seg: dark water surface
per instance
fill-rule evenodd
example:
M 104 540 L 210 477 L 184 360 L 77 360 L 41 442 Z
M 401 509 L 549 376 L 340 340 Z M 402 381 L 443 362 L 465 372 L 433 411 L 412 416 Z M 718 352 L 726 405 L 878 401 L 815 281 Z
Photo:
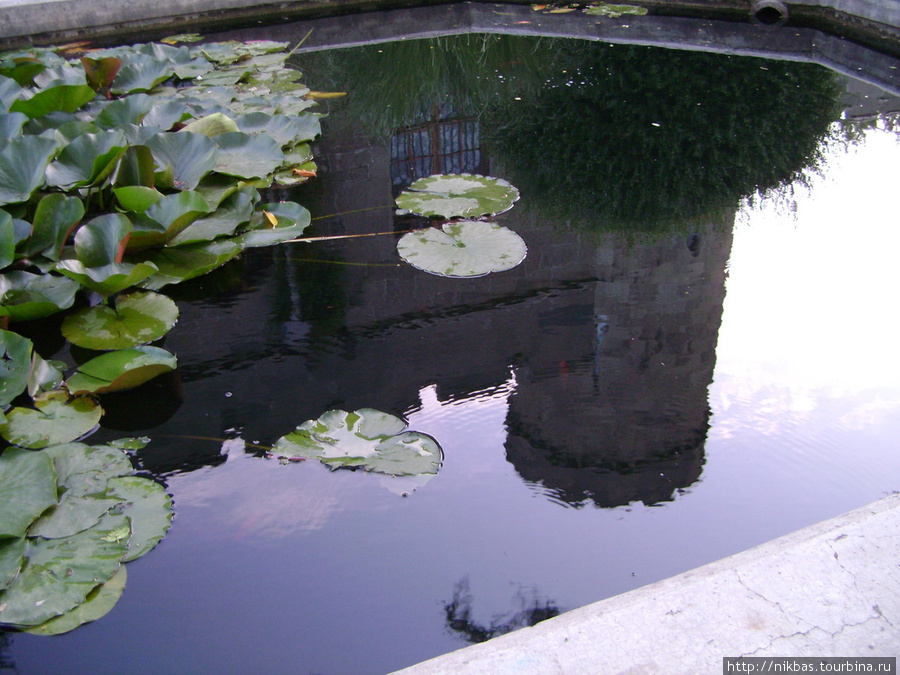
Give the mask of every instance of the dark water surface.
M 384 45 L 296 56 L 311 88 L 348 90 L 345 102 L 336 100 L 317 154 L 321 176 L 292 196 L 312 210 L 315 235 L 390 232 L 410 226 L 390 209 L 395 192 L 420 175 L 463 170 L 505 177 L 523 190 L 520 202 L 500 220 L 525 238 L 530 254 L 515 270 L 475 279 L 444 279 L 414 270 L 396 258 L 397 234 L 259 249 L 208 278 L 175 291 L 182 317 L 164 344 L 179 357 L 179 375 L 104 403 L 110 412 L 97 439 L 146 434 L 153 440 L 138 458 L 173 494 L 177 517 L 158 549 L 130 565 L 123 598 L 107 617 L 58 638 L 2 635 L 0 672 L 36 674 L 384 673 L 687 570 L 878 499 L 900 488 L 900 356 L 896 347 L 900 203 L 896 191 L 898 99 L 880 88 L 847 79 L 817 65 L 564 40 L 467 37 L 399 47 Z M 329 470 L 312 461 L 283 466 L 252 451 L 331 408 L 391 411 L 440 441 L 446 458 L 438 476 L 418 487 L 375 474 Z

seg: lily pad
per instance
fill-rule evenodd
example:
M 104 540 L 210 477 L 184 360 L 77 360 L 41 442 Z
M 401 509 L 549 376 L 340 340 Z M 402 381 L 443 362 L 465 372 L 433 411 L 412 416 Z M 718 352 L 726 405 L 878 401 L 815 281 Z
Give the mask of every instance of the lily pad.
M 71 392 L 96 394 L 133 388 L 138 386 L 163 373 L 173 371 L 177 366 L 177 361 L 174 355 L 161 348 L 149 346 L 142 346 L 103 354 L 79 366 L 78 371 L 67 380 L 67 386 Z
M 129 348 L 152 342 L 164 336 L 174 327 L 178 317 L 178 307 L 171 299 L 158 293 L 146 292 L 134 292 L 118 297 L 114 307 L 102 305 L 82 309 L 66 317 L 62 324 L 61 330 L 64 337 L 75 345 L 94 350 L 112 350 Z
M 30 320 L 46 317 L 72 306 L 76 294 L 80 285 L 73 279 L 46 274 L 42 275 L 23 271 L 12 271 L 0 275 L 0 303 L 7 311 L 10 322 Z
M 0 424 L 0 434 L 8 441 L 21 447 L 39 449 L 52 445 L 70 442 L 92 430 L 98 423 L 102 414 L 101 406 L 92 398 L 83 396 L 70 397 L 65 390 L 57 390 L 37 396 L 33 400 L 36 409 L 20 407 L 13 408 L 6 413 L 6 421 Z
M 10 331 L 0 330 L 0 407 L 4 407 L 27 388 L 29 382 L 33 344 L 30 340 Z
M 90 591 L 83 602 L 70 611 L 55 617 L 37 626 L 24 629 L 23 632 L 43 636 L 58 635 L 69 632 L 86 623 L 102 618 L 113 608 L 120 598 L 124 590 L 127 579 L 127 574 L 125 565 L 120 565 L 110 580 L 96 587 Z
M 527 246 L 518 234 L 498 224 L 481 221 L 459 221 L 444 224 L 441 229 L 428 228 L 405 234 L 398 242 L 397 246 L 400 257 L 416 268 L 436 275 L 455 278 L 470 278 L 510 269 L 520 264 L 527 254 Z
M 306 208 L 294 202 L 280 202 L 265 204 L 258 207 L 250 229 L 237 239 L 245 248 L 268 246 L 301 236 L 312 220 L 310 214 Z
M 0 502 L 0 538 L 24 536 L 29 526 L 45 511 L 58 502 L 57 475 L 52 459 L 44 454 L 18 448 L 7 448 L 0 457 L 0 482 L 3 498 Z
M 5 590 L 16 577 L 22 565 L 24 552 L 26 547 L 26 541 L 24 537 L 20 537 L 15 539 L 4 539 L 0 540 L 0 591 Z
M 77 442 L 52 446 L 45 449 L 40 454 L 48 456 L 52 459 L 57 475 L 58 486 L 69 491 L 76 491 L 80 494 L 100 494 L 106 491 L 106 479 L 130 474 L 134 470 L 128 455 L 120 448 L 113 445 L 92 446 Z M 95 491 L 85 487 L 86 476 L 97 474 L 102 475 L 105 481 L 100 483 Z
M 41 537 L 47 539 L 53 539 L 71 536 L 96 525 L 104 515 L 119 504 L 120 500 L 94 495 L 80 495 L 71 490 L 63 493 L 57 505 L 39 518 L 29 527 L 28 536 L 33 537 Z
M 502 179 L 469 174 L 441 174 L 420 179 L 412 183 L 409 188 L 397 197 L 396 202 L 401 210 L 424 216 L 447 218 L 473 218 L 496 215 L 510 209 L 519 196 L 518 190 L 506 181 Z
M 124 505 L 124 513 L 131 519 L 132 533 L 127 553 L 123 556 L 122 561 L 126 562 L 137 559 L 150 551 L 163 539 L 171 525 L 174 512 L 172 499 L 163 486 L 152 480 L 138 476 L 123 476 L 109 479 L 109 494 Z
M 56 270 L 103 296 L 108 297 L 137 284 L 157 272 L 158 268 L 151 263 L 145 262 L 136 264 L 126 263 L 113 263 L 97 267 L 88 267 L 78 260 L 65 260 L 60 262 L 55 266 Z
M 406 431 L 407 423 L 400 418 L 374 409 L 362 409 L 351 413 L 341 410 L 328 411 L 316 420 L 308 420 L 291 433 L 278 440 L 272 451 L 273 456 L 285 458 L 316 458 L 333 469 L 344 467 L 360 467 L 372 471 L 396 476 L 405 475 L 436 474 L 441 465 L 442 453 L 440 446 L 431 436 L 413 431 Z
M 146 254 L 147 259 L 158 268 L 158 272 L 142 283 L 145 288 L 156 290 L 170 284 L 179 283 L 207 273 L 221 266 L 238 255 L 243 249 L 237 242 L 226 239 L 155 250 Z
M 120 561 L 127 549 L 130 530 L 128 519 L 122 515 L 107 515 L 94 527 L 70 537 L 48 540 L 37 538 L 28 540 L 25 555 L 29 560 L 4 593 L 0 607 L 0 623 L 16 626 L 36 626 L 67 612 L 83 602 L 93 589 L 111 579 L 120 566 Z

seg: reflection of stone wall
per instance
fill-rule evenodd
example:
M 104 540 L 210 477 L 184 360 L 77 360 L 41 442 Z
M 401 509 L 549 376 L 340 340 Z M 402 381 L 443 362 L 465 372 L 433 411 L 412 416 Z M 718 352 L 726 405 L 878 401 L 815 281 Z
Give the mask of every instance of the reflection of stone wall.
M 669 499 L 675 488 L 690 485 L 700 474 L 708 413 L 707 398 L 724 288 L 724 271 L 730 235 L 668 236 L 652 242 L 628 244 L 623 237 L 570 231 L 528 218 L 528 195 L 502 221 L 523 236 L 530 249 L 524 264 L 512 270 L 475 279 L 445 279 L 421 272 L 397 261 L 394 235 L 264 249 L 247 258 L 248 291 L 224 300 L 229 308 L 187 308 L 169 343 L 179 353 L 186 388 L 209 391 L 210 402 L 192 399 L 192 406 L 220 413 L 197 420 L 177 416 L 167 433 L 215 436 L 230 427 L 243 427 L 248 438 L 275 439 L 293 425 L 333 408 L 373 407 L 397 414 L 416 408 L 420 389 L 436 384 L 441 401 L 504 384 L 513 368 L 518 383 L 509 405 L 507 457 L 525 479 L 567 503 L 580 503 L 589 498 L 602 505 Z M 320 177 L 297 197 L 317 216 L 333 215 L 316 223 L 316 235 L 388 232 L 394 227 L 388 148 L 340 138 L 342 145 L 319 149 Z M 315 257 L 331 258 L 347 265 L 309 263 Z M 194 386 L 215 373 L 217 386 Z M 224 405 L 222 387 L 236 395 Z
M 604 507 L 640 500 L 649 503 L 672 498 L 675 489 L 688 486 L 700 476 L 709 412 L 706 392 L 712 380 L 716 343 L 724 296 L 725 267 L 731 246 L 730 227 L 724 224 L 698 236 L 673 235 L 648 243 L 630 243 L 613 234 L 604 238 L 594 255 L 594 270 L 598 278 L 593 297 L 545 315 L 546 336 L 517 372 L 518 388 L 510 404 L 508 456 L 524 478 L 534 482 L 562 501 L 577 503 L 590 499 Z M 588 322 L 576 324 L 571 319 L 573 311 L 580 311 Z

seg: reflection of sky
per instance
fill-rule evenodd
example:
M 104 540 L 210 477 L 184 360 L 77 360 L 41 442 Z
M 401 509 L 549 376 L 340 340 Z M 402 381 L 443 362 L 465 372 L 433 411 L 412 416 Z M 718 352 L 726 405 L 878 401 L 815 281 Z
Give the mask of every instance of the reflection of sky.
M 900 353 L 897 349 L 900 319 L 896 309 L 900 278 L 896 258 L 900 245 L 899 203 L 895 168 L 900 165 L 900 138 L 889 133 L 872 130 L 859 147 L 830 149 L 828 175 L 813 177 L 809 188 L 798 187 L 789 207 L 774 200 L 738 213 L 722 324 L 719 334 L 716 371 L 710 393 L 713 418 L 707 448 L 706 488 L 716 490 L 716 477 L 733 474 L 758 477 L 757 492 L 801 513 L 805 502 L 826 501 L 834 504 L 835 514 L 885 495 L 885 476 L 898 476 L 888 489 L 900 489 L 897 440 L 900 435 Z M 739 481 L 733 495 L 744 490 Z

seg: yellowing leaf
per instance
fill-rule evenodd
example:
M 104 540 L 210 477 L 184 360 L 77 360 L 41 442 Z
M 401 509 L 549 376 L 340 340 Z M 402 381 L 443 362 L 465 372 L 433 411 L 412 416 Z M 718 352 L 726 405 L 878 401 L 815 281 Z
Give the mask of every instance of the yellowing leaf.
M 328 92 L 310 91 L 305 98 L 312 99 L 325 99 L 336 98 L 341 97 L 346 95 L 346 92 Z
M 269 227 L 273 228 L 277 226 L 278 222 L 276 217 L 271 213 L 267 211 L 263 211 L 263 216 L 264 214 L 265 219 L 269 225 Z

